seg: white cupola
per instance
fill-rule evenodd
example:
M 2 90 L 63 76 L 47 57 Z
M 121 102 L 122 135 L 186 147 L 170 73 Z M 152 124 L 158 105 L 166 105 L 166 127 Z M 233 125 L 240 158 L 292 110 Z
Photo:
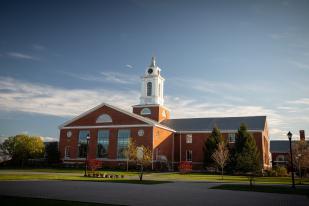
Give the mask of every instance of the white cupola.
M 163 93 L 164 89 L 164 79 L 161 75 L 161 69 L 156 65 L 156 61 L 154 57 L 152 57 L 151 63 L 149 67 L 147 68 L 145 73 L 143 77 L 141 77 L 142 81 L 141 90 L 140 104 L 142 105 L 149 104 L 154 104 L 163 105 L 164 103 Z

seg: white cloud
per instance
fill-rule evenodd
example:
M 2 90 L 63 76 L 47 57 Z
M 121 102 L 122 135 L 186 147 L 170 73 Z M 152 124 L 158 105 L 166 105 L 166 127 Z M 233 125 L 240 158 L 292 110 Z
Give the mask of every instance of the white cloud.
M 193 89 L 197 91 L 203 92 L 207 93 L 218 94 L 222 96 L 222 98 L 226 98 L 232 100 L 241 101 L 245 100 L 243 98 L 233 95 L 241 92 L 242 93 L 263 92 L 263 93 L 267 92 L 271 92 L 270 86 L 265 84 L 261 85 L 262 84 L 254 84 L 246 83 L 242 84 L 238 82 L 237 84 L 233 83 L 229 83 L 218 81 L 209 81 L 199 78 L 184 78 L 174 77 L 169 79 L 169 82 L 179 87 L 183 87 Z M 229 96 L 225 94 L 231 94 L 232 92 L 233 96 Z
M 105 72 L 101 72 L 97 75 L 79 74 L 74 73 L 70 73 L 64 72 L 65 74 L 74 78 L 75 78 L 87 81 L 105 82 L 109 82 L 119 84 L 137 84 L 135 83 L 139 82 L 139 78 L 137 75 L 133 75 L 116 72 L 104 71 Z
M 38 44 L 33 44 L 32 47 L 34 50 L 41 51 L 45 50 L 47 48 L 45 46 Z
M 59 138 L 50 137 L 46 137 L 42 136 L 39 138 L 41 138 L 43 142 L 50 142 L 59 141 Z
M 128 64 L 126 64 L 125 67 L 132 69 L 134 68 L 132 65 Z
M 134 84 L 138 82 L 139 82 L 138 76 L 134 75 L 130 75 L 122 73 L 114 72 L 101 72 L 101 74 L 106 81 L 108 81 L 123 84 Z
M 70 89 L 66 89 L 54 87 L 48 85 L 34 84 L 13 79 L 0 77 L 0 109 L 7 111 L 18 111 L 36 113 L 59 116 L 68 116 L 77 115 L 103 102 L 109 103 L 129 110 L 130 106 L 138 102 L 138 92 L 134 91 L 126 91 L 104 90 L 105 89 L 98 90 Z
M 288 33 L 274 33 L 269 35 L 270 37 L 271 38 L 275 40 L 283 39 L 288 37 Z
M 309 70 L 309 64 L 304 63 L 302 62 L 290 60 L 291 61 L 288 61 L 290 64 L 300 69 L 307 70 Z
M 290 101 L 287 101 L 287 103 L 292 104 L 298 104 L 309 105 L 309 98 L 303 98 L 299 99 Z
M 19 59 L 33 60 L 37 60 L 39 59 L 35 57 L 27 54 L 16 52 L 8 52 L 7 55 L 11 57 Z

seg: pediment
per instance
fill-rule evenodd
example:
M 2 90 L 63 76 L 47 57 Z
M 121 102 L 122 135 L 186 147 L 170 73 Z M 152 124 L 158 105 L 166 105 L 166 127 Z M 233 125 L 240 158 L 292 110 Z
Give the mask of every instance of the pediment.
M 70 120 L 59 126 L 59 128 L 67 127 L 82 126 L 93 126 L 114 125 L 139 125 L 146 124 L 144 125 L 151 124 L 151 125 L 155 124 L 153 121 L 138 115 L 129 112 L 114 106 L 104 103 L 96 107 L 87 111 L 76 117 Z

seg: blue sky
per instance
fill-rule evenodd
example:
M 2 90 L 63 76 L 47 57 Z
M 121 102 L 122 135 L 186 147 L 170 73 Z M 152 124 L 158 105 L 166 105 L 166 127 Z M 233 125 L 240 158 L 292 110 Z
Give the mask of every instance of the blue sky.
M 0 138 L 21 133 L 41 136 L 48 140 L 57 139 L 59 132 L 57 126 L 69 119 L 103 102 L 115 105 L 130 111 L 132 105 L 139 103 L 140 77 L 148 66 L 153 55 L 157 57 L 157 61 L 166 80 L 165 89 L 165 98 L 166 106 L 172 108 L 172 118 L 267 115 L 270 129 L 271 139 L 286 139 L 286 133 L 290 130 L 298 137 L 298 130 L 305 129 L 309 133 L 309 1 L 304 0 L 258 1 L 143 1 L 136 0 L 126 1 L 0 1 Z

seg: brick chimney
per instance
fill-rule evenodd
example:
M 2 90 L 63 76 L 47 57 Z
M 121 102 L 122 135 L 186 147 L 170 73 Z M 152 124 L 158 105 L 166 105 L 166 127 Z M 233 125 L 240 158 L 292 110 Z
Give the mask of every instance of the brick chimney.
M 300 135 L 300 139 L 301 141 L 305 141 L 305 131 L 303 130 L 301 130 L 299 131 Z

